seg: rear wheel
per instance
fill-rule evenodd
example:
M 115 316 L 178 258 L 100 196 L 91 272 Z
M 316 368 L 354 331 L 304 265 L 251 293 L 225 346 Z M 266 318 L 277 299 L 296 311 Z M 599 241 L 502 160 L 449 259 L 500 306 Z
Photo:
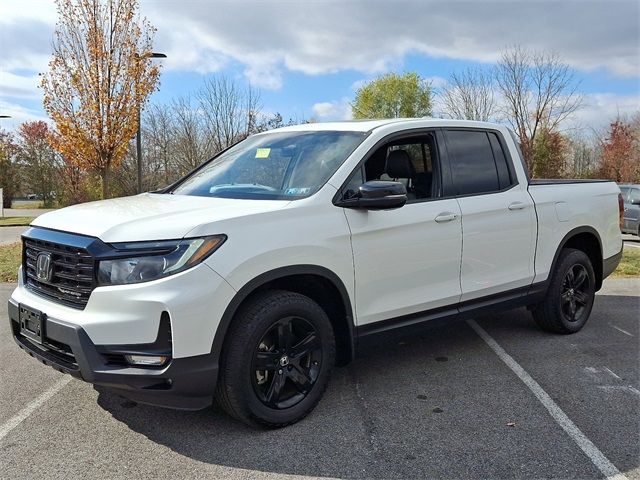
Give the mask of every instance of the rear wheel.
M 595 274 L 590 259 L 584 252 L 574 249 L 563 249 L 560 255 L 549 286 L 545 300 L 535 306 L 532 312 L 536 323 L 545 330 L 558 333 L 568 334 L 577 332 L 583 327 L 590 315 L 595 297 Z
M 292 292 L 271 290 L 259 294 L 241 309 L 227 335 L 228 339 L 223 355 L 217 393 L 218 402 L 232 416 L 248 424 L 279 427 L 294 423 L 303 418 L 316 406 L 325 390 L 335 361 L 335 342 L 330 321 L 320 306 L 308 297 Z

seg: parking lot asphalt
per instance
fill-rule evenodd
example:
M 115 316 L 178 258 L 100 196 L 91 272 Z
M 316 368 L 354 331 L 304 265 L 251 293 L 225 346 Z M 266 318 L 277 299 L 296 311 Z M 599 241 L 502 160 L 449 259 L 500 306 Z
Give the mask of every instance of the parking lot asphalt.
M 293 476 L 381 479 L 392 478 L 604 478 L 602 471 L 550 414 L 548 409 L 467 322 L 427 330 L 410 338 L 391 336 L 366 347 L 351 365 L 336 369 L 327 393 L 315 411 L 306 419 L 285 429 L 270 431 L 251 429 L 230 419 L 216 407 L 197 412 L 180 412 L 140 405 L 51 370 L 20 351 L 10 337 L 5 305 L 13 285 L 0 284 L 0 478 L 238 478 L 278 478 Z M 540 332 L 525 309 L 475 319 L 478 326 L 530 376 L 593 446 L 627 479 L 640 479 L 640 280 L 606 280 L 587 326 L 576 335 L 562 336 Z

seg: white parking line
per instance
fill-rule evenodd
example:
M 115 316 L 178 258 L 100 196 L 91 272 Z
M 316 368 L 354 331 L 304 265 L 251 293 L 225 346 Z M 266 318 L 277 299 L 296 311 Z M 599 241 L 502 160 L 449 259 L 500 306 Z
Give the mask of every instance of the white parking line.
M 620 380 L 622 378 L 619 376 L 614 372 L 607 367 L 603 367 L 603 369 L 610 373 L 615 378 Z
M 622 329 L 614 325 L 609 325 L 613 328 L 621 332 L 622 333 L 627 335 L 633 337 L 633 334 L 630 333 L 625 330 Z
M 545 391 L 489 334 L 473 320 L 466 321 L 471 327 L 497 355 L 521 380 L 532 392 L 549 412 L 552 417 L 564 430 L 589 458 L 608 480 L 629 480 L 626 476 L 619 471 L 605 456 L 579 429 Z
M 56 394 L 60 390 L 71 381 L 72 377 L 65 375 L 65 377 L 61 379 L 39 396 L 34 399 L 15 415 L 3 424 L 0 427 L 0 441 L 36 410 L 41 407 L 44 403 Z
M 597 388 L 607 391 L 621 391 L 630 393 L 639 397 L 640 397 L 640 390 L 639 390 L 632 386 L 621 386 L 617 385 L 619 386 L 598 386 Z

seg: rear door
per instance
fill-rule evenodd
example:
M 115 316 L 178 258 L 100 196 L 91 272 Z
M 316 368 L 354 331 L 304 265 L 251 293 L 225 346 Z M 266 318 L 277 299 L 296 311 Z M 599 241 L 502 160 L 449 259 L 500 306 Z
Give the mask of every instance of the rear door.
M 533 200 L 527 190 L 527 185 L 519 184 L 503 138 L 499 131 L 471 129 L 445 129 L 446 142 L 451 175 L 451 194 L 456 195 L 462 214 L 463 247 L 462 251 L 461 280 L 462 302 L 530 285 L 534 276 L 534 261 L 537 226 Z

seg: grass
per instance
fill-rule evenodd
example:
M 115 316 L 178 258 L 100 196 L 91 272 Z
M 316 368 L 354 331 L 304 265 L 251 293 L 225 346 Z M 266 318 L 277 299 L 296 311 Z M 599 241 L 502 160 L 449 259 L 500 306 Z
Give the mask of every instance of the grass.
M 20 265 L 22 257 L 21 256 L 21 243 L 13 243 L 15 244 L 4 245 L 0 245 L 0 282 L 10 282 L 15 283 L 17 280 L 17 271 Z
M 34 201 L 27 203 L 15 204 L 10 208 L 15 209 L 38 209 L 45 208 L 42 201 Z
M 628 247 L 623 249 L 623 253 L 621 261 L 617 269 L 613 272 L 612 276 L 622 278 L 636 277 L 640 276 L 640 248 Z
M 24 226 L 28 225 L 33 221 L 35 217 L 5 217 L 0 219 L 0 227 L 5 226 Z

